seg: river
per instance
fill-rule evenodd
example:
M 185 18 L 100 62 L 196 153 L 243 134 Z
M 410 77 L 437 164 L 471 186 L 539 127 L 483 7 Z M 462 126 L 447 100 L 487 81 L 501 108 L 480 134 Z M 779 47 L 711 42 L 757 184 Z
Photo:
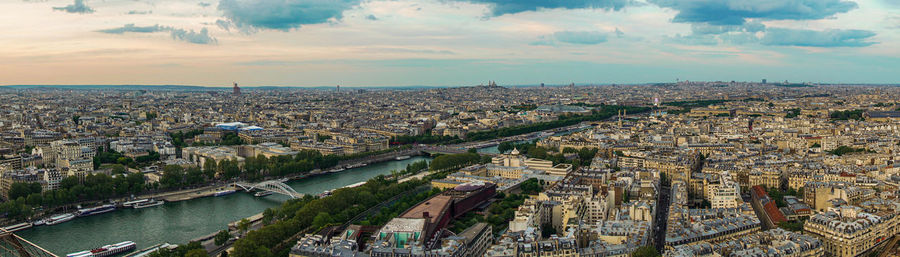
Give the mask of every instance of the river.
M 500 152 L 498 148 L 499 145 L 496 145 L 488 147 L 476 149 L 478 153 L 495 154 L 500 154 Z M 591 127 L 583 127 L 585 128 L 581 128 L 565 131 L 555 133 L 550 136 L 558 136 L 565 135 L 584 130 L 589 128 Z M 519 144 L 529 142 L 545 138 L 548 136 L 543 136 L 545 137 L 540 137 L 536 139 L 530 140 L 523 140 L 517 141 L 514 143 Z
M 257 214 L 268 208 L 278 206 L 289 198 L 279 194 L 258 198 L 248 193 L 237 193 L 228 196 L 203 198 L 165 204 L 161 206 L 142 209 L 122 209 L 109 213 L 75 219 L 69 222 L 51 226 L 41 226 L 18 232 L 16 234 L 60 256 L 74 252 L 91 249 L 108 244 L 124 241 L 134 241 L 139 249 L 166 242 L 173 243 L 185 243 L 193 239 L 214 233 L 226 228 L 228 223 Z M 288 182 L 297 192 L 305 194 L 318 194 L 325 191 L 361 182 L 382 174 L 390 174 L 391 170 L 404 169 L 407 164 L 429 158 L 423 157 L 414 157 L 406 160 L 385 162 L 347 170 L 339 173 L 329 174 Z

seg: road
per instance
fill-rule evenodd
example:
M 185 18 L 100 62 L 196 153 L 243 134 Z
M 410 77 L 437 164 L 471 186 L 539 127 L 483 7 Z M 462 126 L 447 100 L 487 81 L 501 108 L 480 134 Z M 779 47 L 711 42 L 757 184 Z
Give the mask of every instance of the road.
M 661 184 L 656 215 L 654 225 L 655 234 L 654 235 L 655 247 L 660 254 L 663 254 L 665 249 L 665 237 L 667 226 L 668 213 L 670 204 L 670 198 L 671 190 L 668 182 L 661 183 Z

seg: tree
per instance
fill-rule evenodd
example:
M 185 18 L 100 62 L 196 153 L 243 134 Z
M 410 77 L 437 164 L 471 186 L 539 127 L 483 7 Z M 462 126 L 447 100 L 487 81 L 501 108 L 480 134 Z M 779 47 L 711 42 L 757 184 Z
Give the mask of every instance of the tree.
M 209 179 L 214 179 L 216 174 L 218 173 L 218 166 L 215 160 L 208 158 L 207 157 L 204 163 L 203 172 Z
M 245 218 L 246 219 L 242 219 L 238 224 L 238 230 L 242 233 L 240 234 L 245 234 L 248 230 L 250 226 L 251 222 Z
M 646 245 L 638 248 L 630 255 L 633 257 L 654 257 L 661 256 L 658 252 L 655 246 L 650 245 Z
M 231 237 L 231 236 L 227 229 L 225 229 L 216 234 L 214 238 L 214 242 L 216 246 L 220 246 L 226 243 Z
M 208 257 L 208 254 L 206 250 L 201 248 L 202 249 L 194 249 L 187 252 L 184 256 L 187 257 Z
M 16 182 L 11 184 L 10 188 L 7 193 L 8 199 L 17 199 L 21 197 L 27 197 L 33 193 L 41 193 L 41 187 L 39 183 L 30 183 Z
M 333 222 L 332 218 L 328 213 L 324 212 L 319 212 L 314 218 L 312 223 L 312 227 L 317 228 L 322 228 L 329 224 Z
M 178 188 L 182 185 L 184 178 L 184 170 L 182 166 L 176 165 L 168 165 L 163 168 L 163 172 L 162 176 L 159 181 L 163 188 Z

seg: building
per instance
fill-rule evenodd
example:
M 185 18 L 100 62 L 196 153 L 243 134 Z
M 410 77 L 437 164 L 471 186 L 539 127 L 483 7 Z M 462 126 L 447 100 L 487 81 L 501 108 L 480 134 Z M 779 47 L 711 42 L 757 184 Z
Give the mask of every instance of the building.
M 719 177 L 719 184 L 709 187 L 711 208 L 716 209 L 733 208 L 737 208 L 741 202 L 740 197 L 740 190 L 739 186 L 733 179 L 729 172 L 724 172 Z
M 440 239 L 443 232 L 450 220 L 460 216 L 489 200 L 496 194 L 496 186 L 492 184 L 462 184 L 453 189 L 435 196 L 417 204 L 384 225 L 375 235 L 375 242 L 369 255 L 376 257 L 411 256 L 426 256 L 426 253 L 439 247 Z
M 824 212 L 815 214 L 806 221 L 803 228 L 804 233 L 816 236 L 823 242 L 825 251 L 829 256 L 842 257 L 850 257 L 859 256 L 887 241 L 893 235 L 900 233 L 898 223 L 900 216 L 896 214 L 895 210 L 870 213 L 857 206 L 842 206 L 835 208 L 830 208 Z
M 13 183 L 38 183 L 42 180 L 38 170 L 31 168 L 33 169 L 28 169 L 9 171 L 0 173 L 0 193 L 2 198 L 6 200 L 15 200 L 13 199 L 8 199 L 8 193 Z

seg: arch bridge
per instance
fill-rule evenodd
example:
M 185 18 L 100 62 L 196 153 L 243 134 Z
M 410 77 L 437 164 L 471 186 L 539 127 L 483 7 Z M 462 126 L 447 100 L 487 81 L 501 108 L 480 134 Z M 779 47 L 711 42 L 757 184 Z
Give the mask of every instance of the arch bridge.
M 257 183 L 241 182 L 235 182 L 233 186 L 239 187 L 245 191 L 250 192 L 255 189 L 279 194 L 286 195 L 294 199 L 301 198 L 305 195 L 297 192 L 291 187 L 279 180 L 271 180 Z

